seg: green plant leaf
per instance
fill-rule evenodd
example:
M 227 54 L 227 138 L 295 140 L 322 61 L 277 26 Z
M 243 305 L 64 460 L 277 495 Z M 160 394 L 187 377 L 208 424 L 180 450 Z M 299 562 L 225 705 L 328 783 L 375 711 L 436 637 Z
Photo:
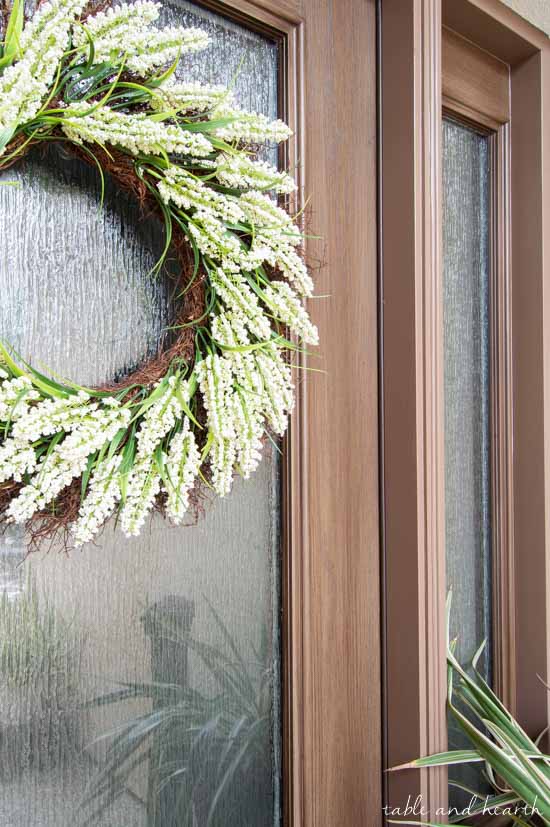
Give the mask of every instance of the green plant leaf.
M 12 6 L 8 21 L 0 59 L 0 71 L 2 71 L 13 63 L 19 57 L 20 40 L 24 24 L 24 0 L 13 0 Z M 1 146 L 1 137 L 0 140 L 0 149 L 4 147 Z

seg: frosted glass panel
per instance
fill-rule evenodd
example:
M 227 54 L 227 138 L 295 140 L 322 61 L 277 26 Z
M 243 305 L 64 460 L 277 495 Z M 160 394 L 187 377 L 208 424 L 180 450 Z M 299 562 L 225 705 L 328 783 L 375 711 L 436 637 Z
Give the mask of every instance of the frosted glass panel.
M 469 664 L 481 641 L 487 640 L 487 652 L 484 665 L 486 676 L 491 677 L 491 579 L 489 385 L 489 168 L 488 139 L 467 128 L 446 120 L 443 125 L 444 208 L 443 213 L 444 255 L 445 437 L 446 561 L 448 586 L 453 592 L 451 636 L 458 639 L 457 655 L 462 663 Z M 477 771 L 471 768 L 451 769 L 449 775 L 480 790 Z M 462 744 L 455 730 L 454 720 L 450 717 L 449 746 Z
M 488 238 L 489 190 L 488 139 L 461 125 L 444 121 L 444 286 L 446 537 L 448 586 L 453 589 L 453 618 L 459 641 L 459 652 L 462 660 L 469 660 L 481 642 L 490 636 L 490 468 L 489 441 L 489 278 Z
M 155 518 L 139 539 L 127 540 L 109 524 L 98 543 L 66 555 L 53 546 L 25 559 L 25 539 L 14 529 L 0 540 L 0 827 L 192 827 L 269 827 L 280 824 L 279 597 L 279 482 L 277 452 L 266 445 L 263 465 L 249 482 L 238 481 L 227 499 L 204 502 L 204 514 L 194 526 L 174 528 Z M 18 186 L 0 186 L 0 332 L 26 356 L 82 383 L 102 382 L 132 368 L 154 350 L 171 316 L 170 279 L 151 280 L 147 274 L 162 244 L 161 229 L 150 222 L 140 223 L 138 209 L 110 188 L 103 211 L 98 211 L 98 183 L 94 172 L 52 152 L 1 175 Z M 216 39 L 210 49 L 183 61 L 179 74 L 206 82 L 233 82 L 240 104 L 277 116 L 277 45 L 193 4 L 185 2 L 164 6 L 164 18 L 209 29 Z

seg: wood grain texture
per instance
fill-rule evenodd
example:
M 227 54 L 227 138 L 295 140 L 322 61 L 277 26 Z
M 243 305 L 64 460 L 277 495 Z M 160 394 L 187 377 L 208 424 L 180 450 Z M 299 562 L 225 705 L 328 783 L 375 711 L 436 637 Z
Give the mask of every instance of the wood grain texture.
M 252 28 L 265 31 L 276 36 L 291 34 L 292 28 L 302 23 L 304 8 L 304 0 L 201 0 L 201 5 L 216 12 L 224 14 L 234 20 L 240 20 L 248 22 Z
M 548 582 L 549 572 L 549 525 L 548 484 L 550 477 L 548 433 L 550 389 L 548 360 L 550 304 L 548 292 L 549 264 L 547 246 L 550 205 L 547 160 L 550 156 L 549 100 L 550 76 L 548 52 L 534 56 L 512 72 L 512 217 L 512 304 L 514 408 L 514 538 L 516 573 L 516 635 L 518 642 L 516 668 L 517 714 L 522 725 L 532 734 L 546 728 L 548 717 L 548 694 L 536 676 L 549 674 Z
M 490 223 L 491 241 L 491 365 L 490 369 L 491 383 L 492 501 L 491 505 L 493 545 L 493 684 L 500 697 L 509 709 L 515 712 L 516 687 L 515 591 L 514 540 L 513 431 L 513 367 L 511 303 L 511 186 L 511 155 L 510 124 L 504 124 L 490 139 L 491 152 L 492 190 Z
M 490 126 L 503 124 L 510 120 L 510 75 L 509 66 L 463 38 L 451 30 L 444 28 L 442 35 L 442 92 L 445 99 L 462 114 L 470 115 L 474 121 L 477 117 L 481 122 Z
M 320 331 L 322 358 L 311 358 L 309 364 L 326 372 L 309 377 L 304 419 L 306 500 L 303 596 L 303 826 L 379 825 L 381 776 L 380 745 L 379 578 L 377 374 L 375 7 L 373 0 L 306 0 L 304 37 L 305 131 L 305 190 L 314 197 L 310 225 L 323 241 L 309 246 L 309 254 L 325 262 L 317 277 L 317 292 L 330 298 L 311 301 L 310 308 Z
M 400 0 L 384 0 L 382 20 L 382 224 L 383 400 L 385 607 L 385 761 L 389 767 L 446 747 L 445 692 L 445 622 L 443 418 L 443 346 L 442 337 L 440 164 L 441 150 L 441 24 L 439 0 L 413 0 L 405 9 Z M 422 796 L 423 806 L 430 808 L 432 820 L 438 806 L 445 806 L 447 790 L 445 774 L 438 770 L 429 773 L 408 771 L 387 776 L 386 803 L 391 807 L 405 807 L 408 797 Z
M 275 5 L 272 0 L 252 0 L 253 3 L 260 8 L 264 8 L 272 11 L 275 7 L 278 14 L 294 20 L 298 17 L 302 17 L 304 10 L 304 0 L 278 0 Z

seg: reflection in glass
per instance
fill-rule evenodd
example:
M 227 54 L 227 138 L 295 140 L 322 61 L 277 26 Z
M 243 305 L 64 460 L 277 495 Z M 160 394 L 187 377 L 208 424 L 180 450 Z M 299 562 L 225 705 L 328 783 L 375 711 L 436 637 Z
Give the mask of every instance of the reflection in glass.
M 457 655 L 462 664 L 469 664 L 479 645 L 486 639 L 488 648 L 481 664 L 487 678 L 491 678 L 491 573 L 489 383 L 489 333 L 489 139 L 462 125 L 446 120 L 443 125 L 444 203 L 443 208 L 444 258 L 445 445 L 446 554 L 447 586 L 453 591 L 451 637 L 457 637 Z M 450 776 L 479 789 L 479 778 L 474 768 L 459 770 L 451 768 Z M 459 746 L 452 717 L 449 721 L 449 747 Z M 461 796 L 450 796 L 458 802 Z
M 248 483 L 238 479 L 229 498 L 204 503 L 204 514 L 194 526 L 171 528 L 159 518 L 138 538 L 126 540 L 109 525 L 97 544 L 65 556 L 54 548 L 26 557 L 23 537 L 16 531 L 0 538 L 0 827 L 176 827 L 213 825 L 259 827 L 280 824 L 279 601 L 279 472 L 277 452 L 268 443 L 260 469 Z M 139 223 L 136 208 L 114 191 L 100 213 L 94 171 L 52 156 L 35 158 L 5 174 L 20 187 L 0 187 L 0 291 L 0 335 L 13 341 L 26 355 L 82 383 L 101 382 L 133 367 L 154 348 L 170 316 L 170 284 L 146 278 L 162 239 L 152 222 Z M 215 36 L 208 51 L 185 58 L 181 74 L 204 82 L 233 83 L 237 99 L 243 105 L 277 117 L 277 46 L 257 35 L 183 0 L 163 8 L 164 19 L 205 27 Z

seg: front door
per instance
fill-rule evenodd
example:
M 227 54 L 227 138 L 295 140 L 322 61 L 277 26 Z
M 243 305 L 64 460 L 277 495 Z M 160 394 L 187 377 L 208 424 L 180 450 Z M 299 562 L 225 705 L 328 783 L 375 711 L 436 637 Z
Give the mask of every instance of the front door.
M 70 824 L 111 827 L 257 827 L 378 823 L 380 777 L 375 160 L 375 0 L 231 0 L 205 3 L 163 0 L 163 21 L 206 29 L 212 38 L 208 49 L 182 59 L 178 73 L 187 79 L 233 86 L 240 106 L 288 121 L 296 133 L 279 157 L 269 150 L 266 158 L 287 167 L 296 177 L 317 291 L 309 306 L 322 334 L 319 352 L 298 358 L 298 403 L 289 435 L 281 445 L 267 443 L 260 468 L 250 481 L 239 481 L 226 499 L 204 498 L 193 524 L 174 528 L 156 516 L 138 538 L 128 540 L 110 523 L 97 542 L 64 554 L 57 539 L 27 557 L 28 537 L 11 527 L 0 540 L 0 827 L 63 827 Z M 53 150 L 31 154 L 22 164 L 4 173 L 0 194 L 0 334 L 25 357 L 83 385 L 115 380 L 153 353 L 171 318 L 171 297 L 166 284 L 147 275 L 162 245 L 160 229 L 141 220 L 139 208 L 108 182 L 102 210 L 96 171 Z

